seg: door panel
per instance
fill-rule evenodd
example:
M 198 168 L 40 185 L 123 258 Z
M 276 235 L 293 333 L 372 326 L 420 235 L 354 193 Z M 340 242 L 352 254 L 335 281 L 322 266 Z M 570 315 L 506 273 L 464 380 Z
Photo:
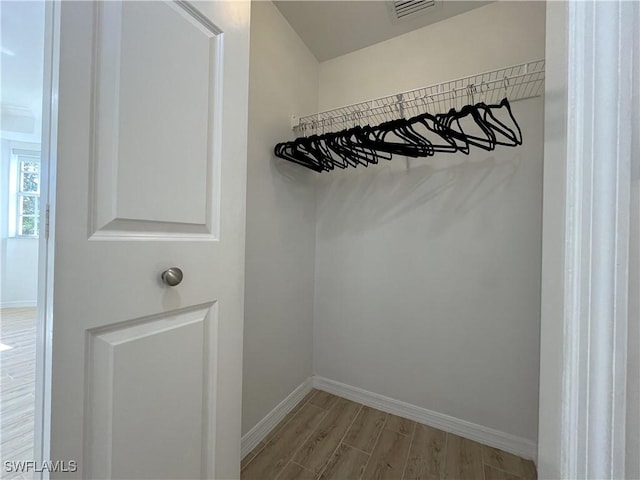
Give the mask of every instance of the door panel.
M 213 402 L 204 387 L 209 357 L 215 359 L 216 311 L 210 305 L 203 308 L 137 320 L 104 330 L 100 329 L 90 332 L 87 374 L 90 384 L 88 402 L 91 406 L 88 435 L 90 462 L 87 466 L 88 478 L 206 478 L 202 456 L 209 450 L 204 445 L 208 413 L 204 406 Z
M 52 478 L 239 478 L 242 343 L 249 9 L 249 2 L 109 2 L 61 2 L 56 196 L 52 230 L 55 239 L 51 392 L 51 459 L 79 462 L 78 472 L 53 474 Z M 184 270 L 184 280 L 172 288 L 161 282 L 160 273 L 174 265 Z
M 93 234 L 97 237 L 106 236 L 137 237 L 152 233 L 155 238 L 179 235 L 212 235 L 219 203 L 218 192 L 212 185 L 214 172 L 219 172 L 220 152 L 213 140 L 220 138 L 220 78 L 224 65 L 219 63 L 220 33 L 212 23 L 182 4 L 157 2 L 103 2 L 96 7 L 96 41 L 94 57 L 97 66 L 92 87 L 94 108 L 92 115 L 94 150 L 92 161 L 94 195 Z

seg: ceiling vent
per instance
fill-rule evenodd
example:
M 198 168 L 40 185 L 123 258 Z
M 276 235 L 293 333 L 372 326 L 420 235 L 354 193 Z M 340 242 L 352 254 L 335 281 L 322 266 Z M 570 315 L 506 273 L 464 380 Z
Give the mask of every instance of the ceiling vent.
M 405 20 L 421 14 L 430 8 L 435 6 L 436 2 L 435 0 L 398 0 L 389 2 L 393 17 L 397 20 Z

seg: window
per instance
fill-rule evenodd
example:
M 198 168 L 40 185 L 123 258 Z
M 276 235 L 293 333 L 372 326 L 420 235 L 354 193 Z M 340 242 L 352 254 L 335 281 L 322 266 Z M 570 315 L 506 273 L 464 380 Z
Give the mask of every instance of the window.
M 27 150 L 12 149 L 12 157 L 16 170 L 14 192 L 15 190 L 15 236 L 30 237 L 37 237 L 39 233 L 40 181 L 40 152 Z

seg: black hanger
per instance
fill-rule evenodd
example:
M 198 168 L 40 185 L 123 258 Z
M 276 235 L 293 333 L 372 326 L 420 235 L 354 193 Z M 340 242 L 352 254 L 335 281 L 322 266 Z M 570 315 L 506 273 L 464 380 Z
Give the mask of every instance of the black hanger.
M 453 153 L 458 152 L 469 154 L 470 146 L 475 146 L 489 151 L 494 149 L 496 145 L 515 146 L 522 144 L 522 133 L 508 101 L 505 97 L 498 105 L 487 105 L 483 102 L 465 106 L 459 110 L 451 109 L 448 113 L 433 115 L 426 113 L 407 119 L 397 119 L 374 126 L 357 126 L 339 131 L 300 137 L 293 141 L 276 144 L 274 154 L 279 157 L 306 167 L 318 172 L 375 164 L 382 160 L 390 160 L 394 154 L 413 157 L 425 157 L 440 153 Z M 506 111 L 509 120 L 503 119 L 496 114 L 501 111 Z M 479 133 L 468 128 L 470 120 L 479 129 Z
M 360 133 L 359 140 L 365 145 L 373 149 L 391 154 L 395 154 L 414 157 L 427 156 L 433 153 L 429 143 L 423 138 L 414 135 L 406 129 L 407 125 L 407 121 L 403 119 L 399 119 L 383 123 L 375 127 L 365 126 Z M 403 142 L 397 141 L 392 141 L 392 135 L 395 135 L 398 140 L 404 140 Z
M 484 123 L 481 116 L 475 106 L 471 105 L 466 105 L 459 111 L 452 109 L 446 114 L 440 114 L 436 115 L 436 119 L 441 123 L 443 127 L 448 128 L 459 133 L 459 139 L 461 139 L 466 143 L 490 151 L 495 148 L 495 136 L 491 130 Z M 470 116 L 485 135 L 481 137 L 464 131 L 464 128 L 459 121 Z M 458 126 L 459 130 L 453 130 L 454 125 Z
M 318 172 L 324 171 L 322 167 L 313 156 L 307 155 L 297 151 L 293 142 L 284 142 L 276 145 L 274 149 L 274 154 L 278 157 L 301 165 Z
M 408 120 L 406 128 L 412 131 L 415 135 L 423 138 L 430 143 L 433 153 L 455 153 L 461 149 L 454 139 L 455 133 L 454 131 L 439 124 L 434 116 L 428 113 L 424 113 Z M 421 126 L 425 127 L 426 131 L 435 134 L 425 137 L 421 131 L 415 130 Z M 468 151 L 468 142 L 464 144 Z
M 360 165 L 364 165 L 366 167 L 370 164 L 377 164 L 381 160 L 391 160 L 392 156 L 391 154 L 382 150 L 377 150 L 362 142 L 363 131 L 363 127 L 357 126 L 346 131 L 344 135 L 339 139 L 339 143 L 342 148 L 352 151 L 354 154 L 354 159 L 358 161 Z
M 332 170 L 336 167 L 343 169 L 348 166 L 343 157 L 337 154 L 327 147 L 324 134 L 322 135 L 313 135 L 307 138 L 304 144 L 322 163 L 326 170 Z
M 341 133 L 328 132 L 318 137 L 318 148 L 324 152 L 327 157 L 329 157 L 336 167 L 343 169 L 354 165 L 351 159 L 350 152 L 346 151 L 342 151 L 336 148 L 335 148 L 333 140 L 338 137 Z
M 483 102 L 476 105 L 483 113 L 483 119 L 488 126 L 495 132 L 499 133 L 502 137 L 506 138 L 507 142 L 501 141 L 496 137 L 496 144 L 507 146 L 516 146 L 522 144 L 522 132 L 511 110 L 511 108 L 507 98 L 503 98 L 499 105 L 487 105 Z M 496 110 L 507 110 L 509 118 L 516 129 L 515 131 L 496 117 L 493 112 Z

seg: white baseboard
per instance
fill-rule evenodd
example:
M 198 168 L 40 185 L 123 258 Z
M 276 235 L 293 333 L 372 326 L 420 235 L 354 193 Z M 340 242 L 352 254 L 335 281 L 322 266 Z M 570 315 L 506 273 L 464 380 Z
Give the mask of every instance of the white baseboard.
M 312 383 L 313 387 L 386 412 L 410 419 L 423 424 L 476 441 L 483 444 L 500 449 L 519 456 L 536 461 L 537 453 L 537 444 L 533 441 L 433 411 L 338 382 L 317 376 L 312 376 Z
M 0 303 L 0 308 L 19 308 L 34 307 L 38 306 L 36 301 L 12 301 L 10 302 L 6 302 Z
M 311 376 L 300 385 L 271 411 L 247 433 L 241 438 L 241 457 L 243 458 L 257 446 L 267 435 L 312 389 L 312 380 Z

